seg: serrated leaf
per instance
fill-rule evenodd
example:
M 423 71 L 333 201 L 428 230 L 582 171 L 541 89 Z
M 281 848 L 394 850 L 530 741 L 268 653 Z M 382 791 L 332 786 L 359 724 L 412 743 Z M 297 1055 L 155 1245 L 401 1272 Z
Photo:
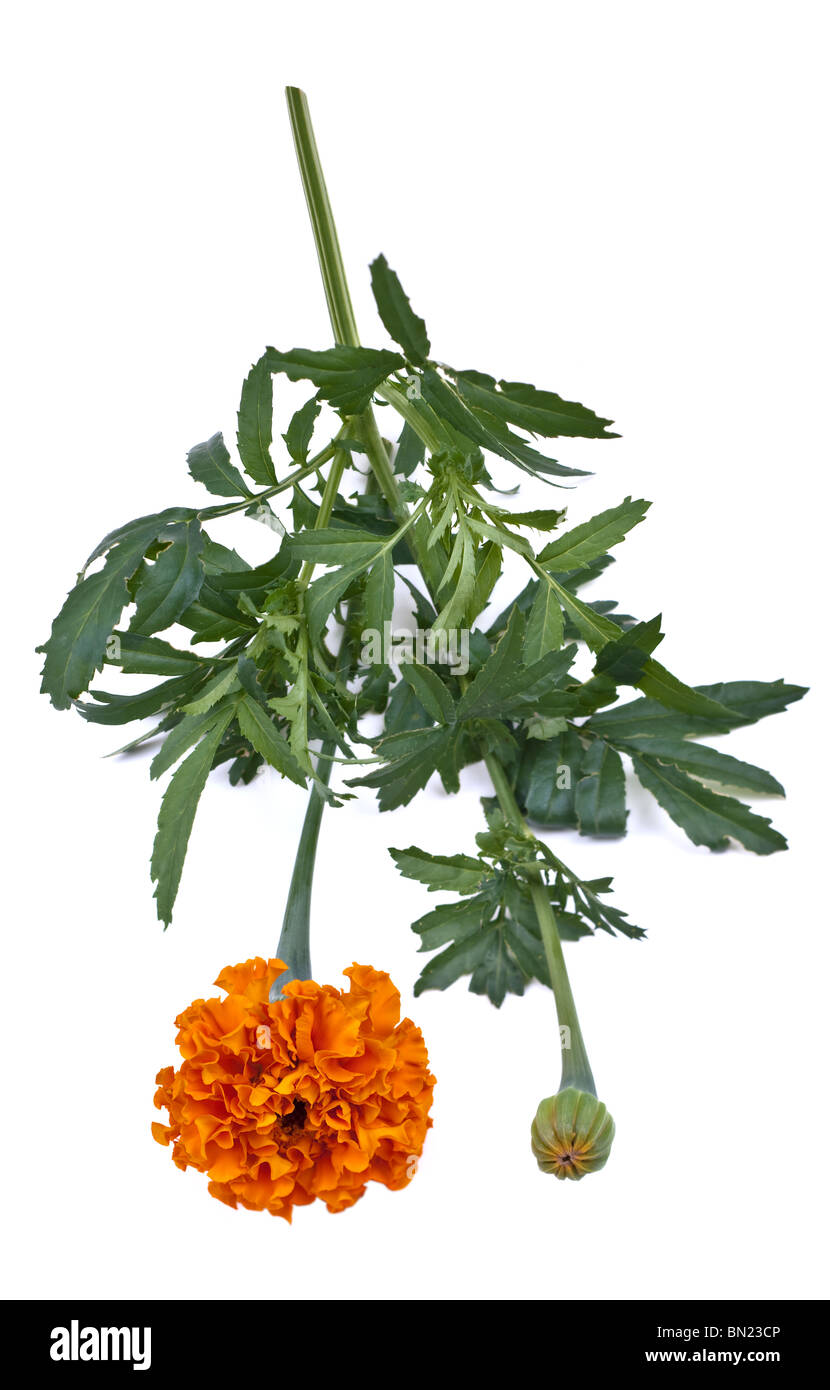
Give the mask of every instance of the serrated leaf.
M 525 663 L 529 664 L 539 659 L 549 651 L 559 649 L 564 639 L 564 619 L 558 599 L 553 591 L 546 585 L 540 584 L 535 599 L 528 615 L 523 654 Z
M 188 469 L 194 479 L 204 485 L 212 494 L 225 497 L 237 497 L 242 498 L 250 496 L 250 491 L 238 470 L 232 462 L 220 431 L 206 441 L 196 445 L 187 454 Z
M 129 599 L 127 582 L 136 571 L 146 550 L 159 532 L 161 514 L 140 519 L 121 529 L 121 539 L 112 545 L 102 570 L 85 578 L 70 592 L 53 624 L 50 637 L 40 650 L 46 654 L 42 675 L 41 693 L 48 694 L 56 708 L 64 709 L 87 688 L 92 677 L 102 667 L 107 643 Z
M 190 835 L 199 801 L 224 732 L 234 714 L 230 708 L 189 755 L 173 775 L 162 800 L 151 863 L 151 876 L 156 885 L 157 912 L 160 920 L 169 926 L 180 881 Z
M 332 566 L 346 564 L 357 561 L 369 562 L 377 555 L 384 541 L 377 535 L 367 531 L 338 526 L 311 530 L 305 530 L 291 536 L 287 542 L 293 555 L 305 561 Z
M 590 744 L 582 758 L 580 778 L 575 787 L 575 809 L 581 833 L 596 836 L 621 836 L 626 832 L 625 776 L 621 759 L 618 753 L 601 739 Z
M 344 414 L 359 414 L 366 409 L 376 388 L 391 374 L 405 365 L 404 358 L 398 354 L 382 350 L 339 345 L 326 350 L 296 349 L 283 353 L 269 347 L 265 354 L 270 370 L 283 372 L 293 381 L 307 379 L 318 387 L 318 395 Z
M 305 594 L 305 607 L 309 632 L 312 642 L 317 642 L 322 635 L 332 611 L 349 586 L 366 568 L 365 560 L 359 559 L 315 579 L 310 585 Z
M 294 413 L 283 438 L 292 460 L 301 466 L 306 462 L 316 420 L 321 408 L 317 397 L 313 397 Z
M 636 623 L 621 636 L 606 644 L 597 655 L 595 670 L 596 674 L 606 676 L 617 685 L 626 684 L 635 685 L 642 679 L 649 656 L 663 638 L 660 628 L 661 614 L 648 622 Z
M 186 695 L 199 680 L 198 666 L 186 675 L 168 680 L 147 690 L 130 695 L 121 695 L 99 690 L 92 692 L 93 703 L 79 702 L 76 706 L 79 713 L 89 722 L 107 725 L 119 725 L 143 719 L 168 709 Z
M 569 468 L 545 457 L 508 429 L 496 418 L 469 407 L 454 388 L 431 368 L 426 368 L 421 374 L 421 391 L 426 402 L 445 423 L 475 444 L 507 459 L 527 471 L 553 475 L 585 475 L 583 470 Z
M 204 541 L 199 522 L 194 520 L 183 526 L 172 527 L 168 533 L 176 538 L 159 556 L 139 585 L 135 596 L 136 611 L 129 630 L 146 636 L 169 627 L 178 620 L 199 594 L 205 573 L 201 558 Z
M 714 792 L 689 776 L 679 768 L 664 764 L 649 756 L 634 754 L 632 759 L 638 779 L 694 843 L 715 850 L 726 849 L 730 839 L 737 840 L 753 852 L 763 855 L 788 848 L 786 839 L 771 827 L 769 819 L 758 815 L 738 800 Z
M 302 769 L 297 762 L 286 739 L 282 736 L 260 703 L 246 693 L 239 702 L 236 709 L 237 718 L 241 732 L 263 759 L 285 776 L 299 785 L 306 786 L 306 779 Z
M 612 438 L 617 436 L 608 433 L 607 428 L 612 422 L 597 416 L 593 411 L 579 403 L 565 400 L 555 393 L 537 389 L 530 384 L 501 381 L 497 384 L 494 379 L 483 374 L 469 371 L 458 373 L 457 380 L 459 391 L 471 405 L 475 405 L 509 423 L 546 438 L 567 437 Z
M 197 715 L 205 712 L 238 687 L 239 681 L 236 667 L 232 665 L 222 670 L 213 678 L 208 683 L 194 700 L 183 706 L 184 713 Z
M 525 627 L 524 620 L 518 608 L 514 607 L 511 611 L 505 628 L 488 658 L 464 693 L 458 705 L 458 718 L 462 720 L 474 716 L 477 711 L 498 708 L 499 692 L 506 681 L 510 680 L 520 666 Z
M 386 811 L 407 804 L 427 783 L 434 772 L 438 771 L 442 760 L 449 750 L 452 737 L 450 731 L 442 728 L 429 728 L 386 736 L 377 746 L 378 752 L 389 760 L 383 766 L 361 778 L 347 781 L 350 786 L 368 786 L 377 788 L 379 810 Z
M 429 356 L 430 344 L 424 321 L 415 314 L 395 272 L 389 266 L 384 256 L 380 254 L 371 265 L 371 285 L 380 318 L 391 337 L 402 348 L 407 359 L 418 366 Z
M 429 667 L 413 661 L 408 661 L 401 664 L 401 676 L 411 687 L 420 703 L 432 719 L 441 724 L 451 724 L 455 718 L 455 703 L 449 689 L 436 673 Z
M 150 764 L 150 775 L 152 779 L 157 779 L 183 757 L 185 753 L 205 735 L 214 730 L 221 724 L 223 733 L 229 722 L 228 714 L 233 715 L 233 706 L 229 704 L 222 707 L 213 707 L 201 714 L 184 716 L 168 733 L 161 747 Z
M 414 846 L 404 849 L 390 848 L 390 852 L 400 872 L 405 876 L 427 885 L 430 891 L 450 890 L 462 894 L 472 893 L 479 889 L 487 871 L 480 860 L 464 854 L 449 856 L 433 855 Z
M 178 650 L 161 638 L 143 636 L 137 633 L 116 631 L 112 635 L 117 642 L 119 655 L 111 657 L 109 647 L 105 658 L 108 663 L 119 666 L 125 674 L 145 674 L 171 676 L 185 675 L 194 671 L 202 662 L 196 653 Z
M 462 938 L 427 963 L 414 986 L 414 993 L 416 997 L 428 989 L 444 989 L 464 975 L 470 974 L 486 955 L 488 947 L 488 938 L 486 932 L 482 931 Z
M 115 545 L 124 543 L 140 545 L 142 555 L 151 541 L 157 537 L 169 525 L 180 522 L 188 522 L 196 518 L 199 513 L 191 508 L 173 507 L 156 514 L 150 514 L 132 520 L 108 533 L 99 543 L 85 562 L 84 571 L 96 560 Z M 141 544 L 142 537 L 147 539 Z
M 696 689 L 685 684 L 651 657 L 644 662 L 638 687 L 668 707 L 686 713 L 722 723 L 731 728 L 745 721 L 719 701 L 705 694 L 703 687 Z M 616 641 L 624 634 L 624 629 L 580 600 L 544 570 L 539 570 L 541 581 L 549 584 L 591 649 L 598 653 L 610 642 Z
M 573 528 L 546 546 L 537 557 L 538 563 L 556 573 L 578 569 L 605 554 L 609 549 L 623 541 L 630 530 L 642 521 L 651 504 L 643 499 L 633 500 L 628 496 L 622 503 L 595 516 L 588 521 Z
M 726 710 L 725 718 L 717 712 L 712 716 L 688 713 L 670 708 L 651 698 L 641 698 L 621 704 L 592 716 L 589 727 L 609 736 L 625 737 L 657 733 L 670 736 L 727 733 L 738 724 L 750 724 L 785 709 L 789 703 L 802 699 L 807 688 L 787 684 L 779 680 L 774 682 L 736 681 L 696 687 L 695 692 L 705 700 L 714 703 L 720 711 Z
M 685 739 L 655 735 L 619 740 L 619 744 L 625 751 L 636 752 L 679 767 L 695 776 L 725 786 L 738 787 L 764 794 L 784 796 L 784 788 L 769 772 L 710 747 Z
M 394 470 L 396 475 L 408 478 L 424 460 L 426 451 L 426 446 L 415 431 L 409 424 L 405 423 L 398 440 L 394 458 Z
M 434 950 L 454 940 L 459 940 L 481 928 L 487 918 L 492 915 L 493 903 L 490 894 L 480 893 L 473 897 L 440 905 L 412 923 L 412 930 L 421 937 L 419 952 Z
M 581 773 L 583 753 L 582 745 L 576 733 L 570 730 L 548 740 L 531 740 L 525 746 L 518 778 L 517 793 L 528 817 L 533 823 L 544 826 L 576 826 L 575 789 Z
M 394 604 L 395 577 L 392 551 L 386 550 L 379 557 L 372 566 L 369 572 L 364 597 L 364 632 L 368 629 L 383 635 L 386 623 L 391 622 Z

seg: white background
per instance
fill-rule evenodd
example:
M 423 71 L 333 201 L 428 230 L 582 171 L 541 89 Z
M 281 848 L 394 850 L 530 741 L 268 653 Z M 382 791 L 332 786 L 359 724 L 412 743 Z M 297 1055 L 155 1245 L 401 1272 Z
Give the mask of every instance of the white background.
M 10 1296 L 93 1296 L 480 1299 L 818 1297 L 826 1171 L 826 779 L 822 669 L 826 604 L 826 209 L 824 205 L 826 9 L 810 3 L 356 4 L 81 3 L 16 6 L 3 39 L 5 354 L 5 708 L 4 1189 L 7 1201 L 6 1277 Z M 354 958 L 389 969 L 426 1036 L 438 1082 L 432 1130 L 417 1179 L 400 1195 L 375 1186 L 351 1212 L 331 1217 L 319 1203 L 286 1223 L 220 1206 L 149 1137 L 155 1070 L 175 1059 L 173 1017 L 230 962 L 273 951 L 305 798 L 273 774 L 237 791 L 216 774 L 200 807 L 173 928 L 157 925 L 147 869 L 159 796 L 143 758 L 103 760 L 120 735 L 54 711 L 36 694 L 41 641 L 84 555 L 113 524 L 200 495 L 184 470 L 185 449 L 220 428 L 233 437 L 240 380 L 266 343 L 323 347 L 331 340 L 282 97 L 286 82 L 308 90 L 364 341 L 385 345 L 373 313 L 366 265 L 382 249 L 398 271 L 443 360 L 545 385 L 615 418 L 624 438 L 609 444 L 562 443 L 558 457 L 597 470 L 570 495 L 523 489 L 528 505 L 567 496 L 574 522 L 633 493 L 655 503 L 597 590 L 642 617 L 664 613 L 663 661 L 689 682 L 786 676 L 815 690 L 789 713 L 731 736 L 729 751 L 771 768 L 787 785 L 788 801 L 763 805 L 793 847 L 768 859 L 696 849 L 634 785 L 627 838 L 605 843 L 559 834 L 556 849 L 580 871 L 614 874 L 618 901 L 650 934 L 642 945 L 601 936 L 566 951 L 600 1092 L 617 1118 L 618 1138 L 604 1173 L 573 1185 L 539 1174 L 527 1146 L 532 1113 L 559 1080 L 550 996 L 538 986 L 496 1010 L 463 987 L 412 999 L 420 964 L 408 924 L 436 901 L 397 876 L 386 846 L 416 843 L 441 853 L 472 848 L 485 779 L 471 769 L 453 802 L 433 787 L 411 807 L 380 819 L 370 798 L 325 817 L 314 903 L 315 974 L 333 982 Z M 258 561 L 270 551 L 268 531 L 248 521 L 214 533 Z

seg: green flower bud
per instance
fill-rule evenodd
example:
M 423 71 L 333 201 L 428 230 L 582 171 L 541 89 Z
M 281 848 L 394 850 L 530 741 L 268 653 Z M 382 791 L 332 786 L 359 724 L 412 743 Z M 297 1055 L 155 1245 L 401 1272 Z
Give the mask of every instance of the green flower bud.
M 532 1151 L 542 1172 L 552 1173 L 559 1179 L 581 1179 L 585 1174 L 601 1169 L 606 1163 L 615 1133 L 614 1122 L 605 1105 L 589 1092 L 569 1087 L 540 1102 L 531 1130 Z

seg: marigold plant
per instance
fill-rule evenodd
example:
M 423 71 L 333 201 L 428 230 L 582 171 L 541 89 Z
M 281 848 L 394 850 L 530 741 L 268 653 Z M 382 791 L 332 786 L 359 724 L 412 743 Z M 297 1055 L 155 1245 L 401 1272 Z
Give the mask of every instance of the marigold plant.
M 585 470 L 549 456 L 545 441 L 582 439 L 585 450 L 617 438 L 608 418 L 553 391 L 442 361 L 385 256 L 371 264 L 371 286 L 387 345 L 361 345 L 306 98 L 290 87 L 289 114 L 332 327 L 333 346 L 265 348 L 245 378 L 239 403 L 236 464 L 220 432 L 189 450 L 188 472 L 212 500 L 142 516 L 108 533 L 93 551 L 46 641 L 42 688 L 56 705 L 105 726 L 153 719 L 126 747 L 155 743 L 150 776 L 167 777 L 151 862 L 159 918 L 170 924 L 199 799 L 213 769 L 226 765 L 232 785 L 245 786 L 266 765 L 310 792 L 275 960 L 236 967 L 219 977 L 228 999 L 196 1002 L 179 1020 L 183 1065 L 160 1073 L 159 1101 L 170 1110 L 170 1126 L 156 1128 L 179 1164 L 208 1172 L 215 1197 L 282 1215 L 320 1195 L 334 1211 L 352 1203 L 371 1179 L 400 1188 L 424 1139 L 432 1084 L 419 1031 L 398 1017 L 398 996 L 385 975 L 355 965 L 348 994 L 313 983 L 310 948 L 311 885 L 323 811 L 370 787 L 384 813 L 409 803 L 433 779 L 455 795 L 465 766 L 483 763 L 492 786 L 476 843 L 453 853 L 411 845 L 390 850 L 400 873 L 448 897 L 412 924 L 428 959 L 414 990 L 444 989 L 463 978 L 496 1006 L 534 983 L 552 991 L 562 1048 L 557 1090 L 538 1106 L 530 1143 L 542 1171 L 573 1180 L 603 1168 L 616 1130 L 597 1091 L 568 976 L 562 944 L 606 933 L 636 940 L 646 935 L 610 898 L 612 879 L 586 876 L 562 857 L 562 832 L 612 838 L 627 833 L 627 772 L 696 845 L 719 851 L 735 842 L 761 856 L 787 848 L 771 821 L 734 794 L 783 796 L 776 777 L 709 742 L 779 711 L 806 693 L 799 685 L 742 679 L 690 685 L 654 657 L 663 639 L 661 614 L 637 618 L 592 591 L 651 504 L 633 496 L 567 526 L 565 507 L 524 507 L 513 498 L 521 482 L 573 486 Z M 216 539 L 213 524 L 239 512 L 280 532 L 279 547 L 264 563 L 252 563 Z M 406 593 L 419 639 L 401 664 L 388 641 L 396 598 Z M 103 665 L 158 682 L 125 694 L 91 687 Z M 526 581 L 516 594 L 498 594 L 507 553 Z M 272 1030 L 267 1047 L 256 1040 L 259 1026 Z M 275 435 L 275 403 L 286 427 Z

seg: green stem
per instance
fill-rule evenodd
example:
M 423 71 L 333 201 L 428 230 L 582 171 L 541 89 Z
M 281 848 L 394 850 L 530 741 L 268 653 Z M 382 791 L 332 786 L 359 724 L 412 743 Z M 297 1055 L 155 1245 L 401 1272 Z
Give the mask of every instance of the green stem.
M 570 984 L 555 916 L 540 869 L 533 871 L 530 892 L 539 925 L 557 1011 L 562 1040 L 562 1070 L 560 1090 L 570 1085 L 596 1095 L 596 1090 Z M 505 770 L 492 753 L 486 753 L 484 759 L 505 818 L 523 837 L 530 834 L 520 811 Z
M 320 469 L 336 452 L 336 441 L 333 440 L 311 460 L 282 481 L 258 493 L 254 493 L 237 503 L 222 504 L 202 509 L 197 514 L 200 520 L 216 519 L 252 507 L 269 499 L 273 496 L 292 487 Z
M 335 341 L 341 345 L 359 347 L 360 342 L 335 224 L 312 124 L 306 96 L 300 89 L 289 87 L 286 92 L 290 121 Z M 357 420 L 358 430 L 367 449 L 370 464 L 381 491 L 398 523 L 402 525 L 408 518 L 408 509 L 401 498 L 387 451 L 370 407 Z M 433 598 L 442 573 L 439 556 L 428 550 L 425 522 L 418 522 L 408 537 L 413 556 L 429 585 Z
M 292 874 L 276 956 L 288 965 L 288 970 L 275 980 L 271 990 L 271 1000 L 280 999 L 283 986 L 291 979 L 312 979 L 310 948 L 310 913 L 314 866 L 325 799 L 321 788 L 315 783 L 311 789 Z M 315 773 L 319 782 L 328 785 L 332 766 L 331 755 L 336 747 L 333 742 L 322 744 Z
M 328 305 L 335 339 L 338 344 L 357 347 L 358 339 L 353 309 L 344 270 L 341 251 L 323 174 L 305 93 L 298 88 L 287 87 L 286 95 L 292 131 Z

